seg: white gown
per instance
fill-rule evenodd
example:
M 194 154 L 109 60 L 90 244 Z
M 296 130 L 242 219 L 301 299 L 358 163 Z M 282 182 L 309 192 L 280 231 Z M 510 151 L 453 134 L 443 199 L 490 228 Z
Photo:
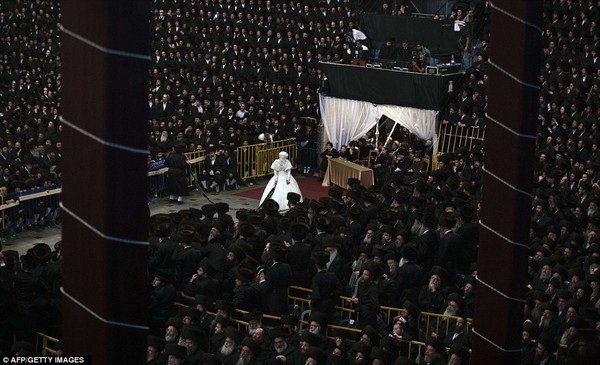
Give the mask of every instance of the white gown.
M 266 186 L 260 201 L 259 206 L 266 200 L 267 196 L 275 185 L 275 189 L 271 198 L 279 204 L 280 211 L 289 209 L 287 198 L 288 192 L 294 192 L 299 194 L 302 196 L 298 183 L 291 174 L 292 165 L 288 159 L 277 159 L 272 163 L 271 167 L 274 171 L 274 175 Z M 287 185 L 287 181 L 291 182 Z

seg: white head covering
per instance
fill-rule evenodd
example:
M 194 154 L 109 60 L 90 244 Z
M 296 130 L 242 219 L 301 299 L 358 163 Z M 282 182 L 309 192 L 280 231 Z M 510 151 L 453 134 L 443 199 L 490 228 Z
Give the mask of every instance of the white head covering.
M 284 151 L 283 151 L 279 153 L 279 158 L 283 159 L 287 159 L 288 157 L 288 153 Z

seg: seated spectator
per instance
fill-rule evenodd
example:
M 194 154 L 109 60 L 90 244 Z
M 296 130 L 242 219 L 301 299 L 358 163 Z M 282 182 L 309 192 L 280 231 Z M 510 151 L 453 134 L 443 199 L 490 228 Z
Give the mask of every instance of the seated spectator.
M 393 37 L 388 37 L 385 42 L 381 47 L 379 50 L 379 58 L 383 59 L 387 59 L 394 60 L 397 58 L 398 54 L 397 55 L 397 50 L 394 44 L 395 40 Z

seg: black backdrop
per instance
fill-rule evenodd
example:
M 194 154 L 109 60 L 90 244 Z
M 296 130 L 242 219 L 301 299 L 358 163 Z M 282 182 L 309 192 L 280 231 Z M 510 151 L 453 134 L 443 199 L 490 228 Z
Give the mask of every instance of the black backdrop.
M 356 100 L 366 101 L 378 104 L 386 104 L 432 110 L 440 110 L 453 93 L 449 91 L 449 82 L 453 83 L 452 91 L 457 89 L 457 83 L 462 80 L 462 74 L 440 75 L 433 75 L 373 68 L 333 63 L 322 63 L 323 69 L 328 79 L 324 91 L 328 96 Z
M 361 28 L 370 41 L 372 46 L 377 47 L 389 37 L 394 37 L 398 46 L 403 39 L 408 39 L 410 45 L 414 46 L 417 42 L 422 41 L 427 48 L 433 53 L 448 53 L 456 50 L 458 46 L 459 32 L 454 32 L 454 22 L 450 20 L 435 20 L 431 18 L 422 18 L 382 15 L 371 13 L 363 13 L 361 16 Z

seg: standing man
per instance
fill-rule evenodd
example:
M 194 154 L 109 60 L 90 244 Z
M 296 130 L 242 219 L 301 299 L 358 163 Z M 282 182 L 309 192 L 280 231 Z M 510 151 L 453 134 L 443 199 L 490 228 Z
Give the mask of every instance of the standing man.
M 167 182 L 169 194 L 169 202 L 174 203 L 176 200 L 179 205 L 183 204 L 182 196 L 188 196 L 187 179 L 187 175 L 189 168 L 189 166 L 183 153 L 185 152 L 186 147 L 184 143 L 177 143 L 167 157 L 165 161 L 165 167 L 169 168 Z
M 363 266 L 363 273 L 358 284 L 356 293 L 353 297 L 358 303 L 358 327 L 363 328 L 368 325 L 378 328 L 378 322 L 381 318 L 379 299 L 378 281 L 382 274 L 382 268 L 376 263 L 372 261 L 367 261 Z
M 314 252 L 313 255 L 318 272 L 313 277 L 311 286 L 312 290 L 310 305 L 311 310 L 314 311 L 323 313 L 328 318 L 333 318 L 334 308 L 334 298 L 337 298 L 341 293 L 341 285 L 335 273 L 327 270 L 327 263 L 329 262 L 330 254 L 325 251 L 320 250 Z
M 285 261 L 288 249 L 284 244 L 272 242 L 268 245 L 268 254 L 273 261 L 271 265 L 265 269 L 265 284 L 264 288 L 268 305 L 269 313 L 277 316 L 288 313 L 287 300 L 287 290 L 292 281 L 292 274 L 290 266 Z
M 471 34 L 469 29 L 464 21 L 458 21 L 455 23 L 459 26 L 460 32 L 459 45 L 459 51 L 462 56 L 462 66 L 465 70 L 471 67 L 473 61 L 473 57 L 471 51 Z

